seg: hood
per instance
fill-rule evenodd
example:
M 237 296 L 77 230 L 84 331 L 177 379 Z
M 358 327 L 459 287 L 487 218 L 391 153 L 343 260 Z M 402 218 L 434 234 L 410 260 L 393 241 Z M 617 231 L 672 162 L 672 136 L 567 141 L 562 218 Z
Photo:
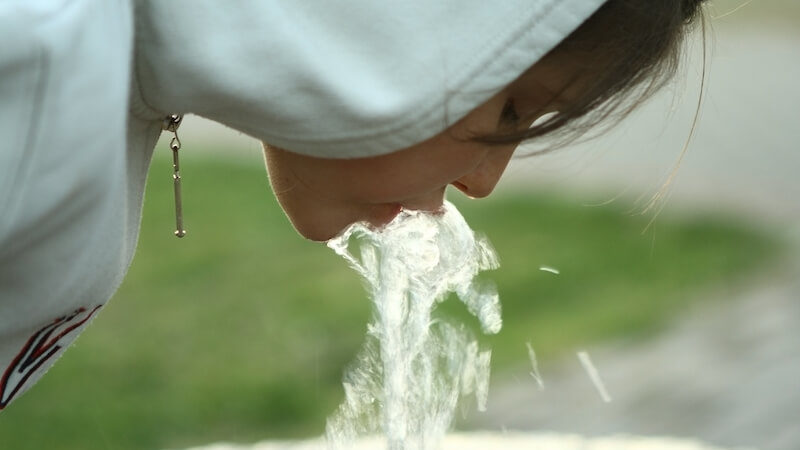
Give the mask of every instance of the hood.
M 517 78 L 589 17 L 605 0 L 505 0 L 491 3 L 484 0 L 406 0 L 395 2 L 368 0 L 314 1 L 302 0 L 240 0 L 226 3 L 218 0 L 136 0 L 136 50 L 134 74 L 142 102 L 160 113 L 193 113 L 212 119 L 259 139 L 294 152 L 326 158 L 349 158 L 375 156 L 408 147 L 441 132 Z

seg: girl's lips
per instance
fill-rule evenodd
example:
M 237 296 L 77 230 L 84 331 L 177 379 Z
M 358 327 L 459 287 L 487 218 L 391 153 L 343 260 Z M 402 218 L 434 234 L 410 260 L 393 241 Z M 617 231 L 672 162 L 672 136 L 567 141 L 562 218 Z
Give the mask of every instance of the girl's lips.
M 375 228 L 379 228 L 383 227 L 389 223 L 402 211 L 403 207 L 399 204 L 389 204 L 385 205 L 381 205 L 381 209 L 376 209 L 375 213 L 369 217 L 367 221 Z

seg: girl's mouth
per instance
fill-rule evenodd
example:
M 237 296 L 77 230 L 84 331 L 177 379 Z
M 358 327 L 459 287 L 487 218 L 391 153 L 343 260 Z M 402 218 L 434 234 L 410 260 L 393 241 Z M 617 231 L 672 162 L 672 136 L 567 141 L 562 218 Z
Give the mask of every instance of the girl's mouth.
M 403 209 L 402 204 L 388 204 L 384 205 L 380 205 L 380 208 L 376 208 L 372 215 L 366 220 L 373 228 L 382 228 L 393 220 Z

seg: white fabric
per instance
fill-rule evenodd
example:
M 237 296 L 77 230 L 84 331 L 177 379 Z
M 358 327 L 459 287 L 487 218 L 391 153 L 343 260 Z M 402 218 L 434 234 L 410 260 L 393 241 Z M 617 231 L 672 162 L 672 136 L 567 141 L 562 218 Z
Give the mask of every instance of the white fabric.
M 87 322 L 95 308 L 107 301 L 119 284 L 132 257 L 138 222 L 138 207 L 125 182 L 135 174 L 127 167 L 125 142 L 132 42 L 132 12 L 127 0 L 5 0 L 0 3 L 0 195 L 0 409 L 27 388 L 49 367 Z
M 139 12 L 138 74 L 145 102 L 163 112 L 191 112 L 213 119 L 277 146 L 304 154 L 338 158 L 372 156 L 407 147 L 437 134 L 511 82 L 572 31 L 604 1 L 600 0 L 437 0 L 401 1 L 347 0 L 316 2 L 306 1 L 240 0 L 220 14 L 217 0 L 153 1 Z M 216 30 L 235 31 L 225 35 Z
M 144 182 L 162 118 L 168 113 L 195 112 L 292 151 L 328 157 L 355 157 L 381 154 L 409 146 L 441 131 L 517 77 L 589 16 L 604 0 L 453 0 L 384 2 L 357 0 L 314 2 L 306 0 L 237 0 L 3 0 L 0 4 L 0 182 L 0 409 L 31 386 L 65 349 L 118 287 L 131 261 L 138 234 Z

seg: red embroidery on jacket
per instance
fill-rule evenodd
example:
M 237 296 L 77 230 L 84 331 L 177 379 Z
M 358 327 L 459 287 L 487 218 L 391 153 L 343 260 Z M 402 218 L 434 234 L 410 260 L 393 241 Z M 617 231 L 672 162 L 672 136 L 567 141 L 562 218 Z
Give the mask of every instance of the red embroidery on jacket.
M 0 379 L 0 410 L 4 409 L 24 387 L 29 378 L 41 367 L 65 347 L 59 342 L 68 334 L 87 323 L 101 306 L 97 306 L 90 310 L 80 308 L 72 313 L 58 318 L 32 335 L 5 371 Z

